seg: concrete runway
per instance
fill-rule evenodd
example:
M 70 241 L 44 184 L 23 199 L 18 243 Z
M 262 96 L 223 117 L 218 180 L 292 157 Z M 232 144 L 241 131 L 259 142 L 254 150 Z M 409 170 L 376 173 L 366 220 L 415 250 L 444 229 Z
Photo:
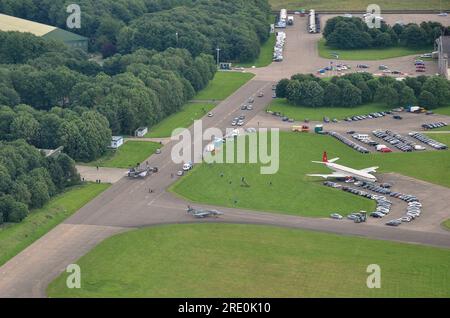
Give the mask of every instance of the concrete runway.
M 417 228 L 404 226 L 400 228 L 392 228 L 372 222 L 357 225 L 350 222 L 341 222 L 329 219 L 319 219 L 226 208 L 218 208 L 226 214 L 218 219 L 197 220 L 186 214 L 185 210 L 188 202 L 174 196 L 165 190 L 175 182 L 177 177 L 172 177 L 182 166 L 171 161 L 171 150 L 177 141 L 172 141 L 164 145 L 161 155 L 153 155 L 149 160 L 150 164 L 160 168 L 160 172 L 144 180 L 133 180 L 122 178 L 106 191 L 0 268 L 0 297 L 46 297 L 45 289 L 51 281 L 64 271 L 67 266 L 73 263 L 106 238 L 133 229 L 157 225 L 200 222 L 219 222 L 261 224 L 289 227 L 349 235 L 450 248 L 450 233 L 436 227 L 436 222 L 443 216 L 440 211 L 427 210 L 431 215 L 435 214 L 430 227 Z M 310 72 L 315 70 L 322 60 L 316 56 L 317 50 L 314 42 L 317 36 L 306 35 L 304 22 L 297 22 L 296 27 L 287 32 L 299 33 L 297 42 L 288 37 L 288 49 L 285 62 L 272 65 L 266 68 L 255 70 L 256 78 L 248 83 L 214 109 L 215 116 L 211 118 L 203 117 L 203 128 L 216 127 L 223 130 L 230 125 L 231 119 L 241 114 L 240 105 L 261 90 L 265 91 L 265 97 L 256 99 L 253 112 L 245 112 L 247 122 L 259 113 L 264 111 L 271 100 L 271 87 L 275 80 L 299 72 Z M 435 194 L 433 185 L 420 183 L 416 180 L 408 180 L 412 184 L 418 184 Z M 444 206 L 449 194 L 447 188 L 442 188 L 445 193 L 441 198 L 440 206 Z M 414 191 L 421 192 L 423 188 L 418 188 Z M 193 134 L 193 127 L 188 130 Z M 197 141 L 203 137 L 196 136 Z M 150 188 L 154 193 L 149 193 Z

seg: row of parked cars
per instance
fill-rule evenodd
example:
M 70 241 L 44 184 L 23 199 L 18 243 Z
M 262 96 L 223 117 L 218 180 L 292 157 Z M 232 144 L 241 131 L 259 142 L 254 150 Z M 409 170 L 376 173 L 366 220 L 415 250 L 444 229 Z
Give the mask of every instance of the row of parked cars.
M 343 186 L 335 182 L 328 181 L 324 182 L 325 187 L 326 186 L 339 189 L 357 195 L 370 199 L 377 201 L 377 206 L 376 211 L 370 213 L 370 216 L 378 218 L 381 218 L 390 213 L 392 203 L 383 196 L 375 195 L 359 189 L 354 188 L 347 186 Z M 367 212 L 363 211 L 358 212 L 347 215 L 347 219 L 351 220 L 357 223 L 366 222 Z M 343 217 L 336 213 L 334 213 L 329 216 L 334 219 L 343 219 Z M 358 182 L 354 184 L 363 184 L 363 182 Z
M 392 202 L 386 197 L 388 196 L 397 198 L 408 203 L 406 214 L 403 217 L 386 222 L 386 225 L 393 226 L 398 226 L 403 223 L 408 223 L 421 216 L 422 205 L 416 196 L 391 191 L 392 184 L 383 184 L 379 185 L 374 183 L 358 181 L 353 184 L 366 190 L 375 192 L 381 195 L 371 193 L 360 189 L 341 185 L 335 182 L 327 181 L 323 185 L 338 189 L 373 200 L 377 201 L 377 206 L 375 211 L 370 213 L 370 216 L 374 218 L 382 218 L 390 214 L 392 206 Z M 360 221 L 364 222 L 365 220 L 358 219 L 356 214 L 365 216 L 366 213 L 352 213 L 347 216 L 347 218 L 356 222 Z M 336 213 L 334 213 L 329 216 L 334 219 L 343 219 L 343 217 Z
M 375 146 L 379 144 L 377 142 L 372 140 L 369 136 L 370 135 L 364 134 L 358 134 L 356 133 L 352 135 L 353 138 L 357 140 L 370 146 Z
M 284 32 L 277 32 L 276 41 L 275 48 L 274 46 L 273 60 L 276 62 L 280 62 L 284 60 L 283 54 L 286 38 L 286 33 Z
M 420 133 L 416 132 L 412 132 L 408 135 L 438 150 L 444 150 L 448 149 L 448 146 L 447 145 L 430 138 Z
M 444 122 L 435 122 L 437 123 L 423 124 L 422 127 L 423 128 L 427 130 L 440 128 L 448 126 L 448 124 Z
M 384 196 L 372 194 L 368 192 L 355 188 L 344 186 L 343 185 L 342 190 L 343 190 L 350 193 L 374 200 L 377 202 L 377 207 L 375 211 L 371 213 L 370 212 L 370 216 L 378 218 L 384 217 L 384 216 L 389 214 L 391 210 L 392 202 L 390 201 Z
M 393 133 L 389 131 L 379 130 L 377 130 L 372 132 L 376 137 L 380 138 L 404 152 L 411 152 L 415 150 L 425 150 L 425 148 L 421 146 L 413 144 L 401 135 Z
M 369 150 L 367 148 L 363 147 L 349 139 L 336 132 L 328 132 L 329 135 L 333 137 L 342 142 L 348 146 L 361 153 L 365 154 L 369 153 Z
M 416 67 L 416 72 L 425 72 L 426 70 L 425 62 L 422 60 L 415 60 L 414 64 Z
M 364 115 L 359 115 L 345 118 L 345 121 L 349 122 L 354 121 L 358 121 L 362 120 L 380 118 L 392 113 L 390 111 L 386 112 L 382 111 L 384 112 L 376 112 Z
M 397 198 L 404 201 L 408 203 L 408 206 L 406 214 L 404 217 L 387 222 L 386 224 L 392 226 L 397 226 L 404 222 L 410 222 L 416 218 L 420 216 L 421 212 L 422 205 L 417 197 L 413 195 L 404 194 L 399 192 L 395 192 L 390 189 L 391 185 L 386 186 L 387 184 L 378 185 L 373 183 L 365 182 L 356 182 L 355 185 L 363 187 L 365 189 L 391 197 Z M 379 213 L 372 213 L 371 216 L 378 218 L 384 217 Z M 381 210 L 380 212 L 388 211 L 387 215 L 390 210 L 378 209 L 376 210 Z

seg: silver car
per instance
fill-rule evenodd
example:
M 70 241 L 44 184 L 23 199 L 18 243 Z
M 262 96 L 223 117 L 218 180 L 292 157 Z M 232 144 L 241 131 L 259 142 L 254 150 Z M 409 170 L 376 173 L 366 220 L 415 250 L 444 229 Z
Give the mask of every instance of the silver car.
M 337 213 L 334 213 L 329 216 L 333 219 L 342 220 L 343 218 L 343 216 Z

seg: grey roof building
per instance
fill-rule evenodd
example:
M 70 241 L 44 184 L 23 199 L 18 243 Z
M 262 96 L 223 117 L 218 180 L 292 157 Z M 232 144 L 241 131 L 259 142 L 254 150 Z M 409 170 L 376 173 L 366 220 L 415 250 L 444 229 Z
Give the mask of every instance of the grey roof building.
M 41 37 L 45 39 L 50 39 L 60 41 L 73 48 L 78 48 L 88 52 L 88 38 L 79 35 L 56 27 L 43 24 L 3 14 L 0 14 L 0 30 L 5 32 L 12 31 L 28 33 L 34 34 L 36 36 Z

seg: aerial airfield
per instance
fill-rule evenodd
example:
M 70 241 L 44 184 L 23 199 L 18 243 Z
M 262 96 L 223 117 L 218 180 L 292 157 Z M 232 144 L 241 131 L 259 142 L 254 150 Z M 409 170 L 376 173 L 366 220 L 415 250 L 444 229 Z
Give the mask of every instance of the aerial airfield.
M 450 169 L 449 134 L 450 112 L 447 107 L 430 110 L 421 105 L 383 106 L 373 104 L 344 110 L 338 107 L 302 109 L 277 96 L 279 82 L 296 74 L 311 74 L 322 80 L 354 73 L 367 73 L 377 78 L 391 77 L 400 82 L 403 78 L 439 74 L 438 61 L 415 54 L 379 60 L 347 60 L 337 56 L 322 57 L 319 52 L 320 30 L 333 15 L 311 16 L 311 12 L 282 12 L 278 15 L 278 23 L 287 15 L 285 25 L 273 25 L 283 49 L 273 56 L 273 62 L 263 67 L 230 65 L 230 70 L 222 70 L 216 76 L 247 77 L 223 99 L 216 94 L 205 98 L 211 105 L 199 119 L 203 131 L 213 128 L 223 133 L 219 136 L 198 136 L 194 121 L 180 134 L 128 138 L 131 142 L 143 143 L 150 141 L 157 143 L 157 149 L 147 158 L 132 168 L 81 165 L 77 166 L 83 180 L 112 184 L 107 189 L 0 267 L 0 297 L 370 297 L 450 297 L 450 232 L 449 227 Z M 392 24 L 401 19 L 404 23 L 438 20 L 436 14 L 387 15 L 383 18 Z M 383 279 L 381 288 L 369 288 L 366 283 L 368 274 L 367 269 L 370 264 L 379 264 Z M 189 148 L 192 152 L 189 160 L 172 160 L 182 136 L 190 136 Z M 69 264 L 78 264 L 81 270 L 81 288 L 67 288 Z M 249 163 L 252 143 L 261 146 L 261 142 L 268 142 L 265 162 Z M 226 156 L 229 151 L 237 149 L 240 140 L 244 146 L 244 162 L 206 160 Z M 277 168 L 275 173 L 260 173 L 269 166 Z M 439 17 L 442 24 L 450 25 L 449 18 Z M 396 72 L 382 72 L 381 64 Z M 423 61 L 424 68 L 416 66 L 418 60 Z M 312 32 L 312 20 L 319 30 Z M 278 159 L 274 156 L 274 147 L 278 148 Z M 214 88 L 222 90 L 220 83 Z

